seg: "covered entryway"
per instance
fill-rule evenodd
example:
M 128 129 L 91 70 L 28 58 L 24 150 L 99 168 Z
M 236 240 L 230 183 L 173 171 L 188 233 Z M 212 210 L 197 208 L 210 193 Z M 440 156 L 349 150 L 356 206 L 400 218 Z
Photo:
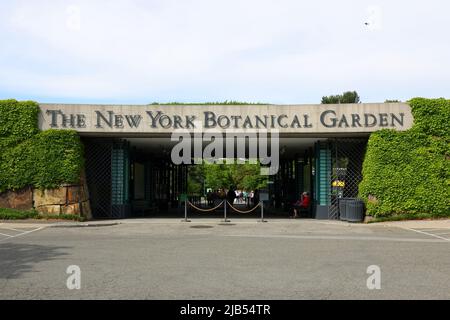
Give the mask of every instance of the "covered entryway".
M 188 191 L 189 165 L 174 165 L 170 158 L 170 151 L 173 144 L 169 138 L 99 138 L 85 137 L 86 172 L 94 218 L 161 217 L 181 217 L 183 213 L 180 198 L 180 194 L 187 194 L 190 200 L 200 206 L 206 203 L 206 189 L 203 194 L 190 195 Z M 341 197 L 357 197 L 358 185 L 362 178 L 362 166 L 367 138 L 322 138 L 282 137 L 280 141 L 280 167 L 278 173 L 268 178 L 269 201 L 264 204 L 268 214 L 286 218 L 291 206 L 305 190 L 311 195 L 313 202 L 305 217 L 321 219 L 339 219 L 338 202 Z M 214 214 L 222 215 L 223 209 L 219 208 Z
M 267 211 L 286 216 L 290 206 L 304 190 L 312 195 L 312 205 L 306 216 L 311 218 L 324 219 L 339 219 L 339 199 L 356 197 L 362 176 L 362 165 L 367 140 L 371 133 L 383 129 L 406 130 L 412 127 L 413 119 L 410 106 L 404 103 L 384 103 L 360 104 L 307 105 L 213 105 L 94 105 L 40 104 L 39 126 L 41 130 L 54 129 L 69 129 L 77 131 L 85 144 L 86 174 L 92 209 L 95 218 L 121 218 L 135 216 L 183 216 L 180 207 L 180 194 L 188 194 L 189 174 L 192 161 L 197 155 L 187 155 L 187 161 L 173 162 L 170 155 L 175 142 L 171 141 L 171 133 L 184 134 L 196 141 L 212 141 L 204 138 L 210 132 L 226 135 L 255 133 L 259 136 L 266 133 L 277 137 L 274 141 L 279 170 L 269 177 L 267 185 L 268 199 L 265 203 Z M 265 159 L 270 158 L 267 154 L 255 156 L 233 154 L 230 158 L 247 160 L 251 158 Z M 203 189 L 196 197 L 199 202 L 206 193 Z M 248 143 L 242 149 L 251 150 Z

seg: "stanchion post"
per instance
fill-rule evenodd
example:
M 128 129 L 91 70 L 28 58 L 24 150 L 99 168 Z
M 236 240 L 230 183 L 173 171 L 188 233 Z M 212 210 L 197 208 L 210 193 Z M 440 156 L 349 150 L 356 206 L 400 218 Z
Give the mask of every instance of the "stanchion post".
M 223 222 L 229 222 L 231 221 L 227 219 L 227 200 L 224 200 L 224 218 Z
M 182 219 L 182 222 L 190 222 L 190 220 L 188 220 L 187 213 L 187 204 L 188 200 L 186 195 L 182 195 L 182 196 L 184 199 L 184 212 L 185 216 L 183 221 Z
M 264 220 L 264 201 L 260 201 L 261 211 L 261 218 L 260 222 L 266 222 L 268 221 Z
M 268 222 L 264 220 L 264 201 L 269 201 L 269 194 L 268 190 L 264 189 L 260 191 L 259 198 L 260 203 L 259 203 L 261 207 L 261 222 Z

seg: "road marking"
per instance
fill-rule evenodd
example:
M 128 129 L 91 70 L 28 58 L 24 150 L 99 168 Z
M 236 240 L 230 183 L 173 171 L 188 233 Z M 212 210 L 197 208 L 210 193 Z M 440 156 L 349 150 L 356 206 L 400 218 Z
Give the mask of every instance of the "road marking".
M 297 235 L 241 235 L 237 234 L 235 235 L 221 235 L 227 237 L 237 237 L 260 238 L 269 238 L 300 239 L 323 240 L 353 240 L 376 241 L 382 241 L 405 242 L 422 242 L 443 243 L 445 241 L 435 239 L 404 238 L 382 237 L 368 237 L 346 236 L 319 236 Z M 450 239 L 442 238 L 443 240 L 450 241 Z
M 9 227 L 4 227 L 0 226 L 0 229 L 4 229 L 13 231 L 22 232 L 25 230 L 23 228 L 22 230 Z M 24 228 L 27 229 L 32 229 L 30 228 Z
M 8 239 L 8 240 L 12 238 L 18 237 L 24 235 L 37 231 L 40 231 L 38 230 L 44 229 L 44 227 L 40 227 L 29 231 L 26 231 L 16 235 L 10 236 L 12 235 L 4 235 L 9 237 L 8 238 L 0 239 L 0 243 L 1 242 Z
M 449 235 L 450 233 L 450 232 L 447 232 L 443 233 L 436 233 L 436 235 Z
M 409 228 L 405 227 L 402 227 L 398 226 L 403 229 L 408 230 L 422 234 L 434 237 L 450 242 L 450 239 L 443 237 L 442 237 L 438 235 L 426 232 L 419 230 Z
M 11 235 L 0 233 L 0 235 L 8 237 L 14 237 Z

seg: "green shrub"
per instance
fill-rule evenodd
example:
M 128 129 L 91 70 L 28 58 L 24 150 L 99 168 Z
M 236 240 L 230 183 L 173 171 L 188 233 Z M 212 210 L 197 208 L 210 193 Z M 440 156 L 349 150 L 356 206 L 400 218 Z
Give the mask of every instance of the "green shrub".
M 44 215 L 40 215 L 36 218 L 38 219 L 47 220 L 68 220 L 73 221 L 82 222 L 86 221 L 86 218 L 84 217 L 72 214 L 63 214 L 55 215 L 48 214 Z
M 403 213 L 405 214 L 400 214 L 396 215 L 377 217 L 370 221 L 367 222 L 369 223 L 373 223 L 384 222 L 393 221 L 414 220 L 427 220 L 432 219 L 447 218 L 444 216 L 425 213 Z
M 36 211 L 32 210 L 27 211 L 21 210 L 2 208 L 0 208 L 0 220 L 10 220 L 29 219 L 33 219 L 38 218 L 39 214 Z
M 41 132 L 38 129 L 38 118 L 39 106 L 33 102 L 18 102 L 14 100 L 5 100 L 0 102 L 0 192 L 20 189 L 27 186 L 32 186 L 38 188 L 53 188 L 63 183 L 78 183 L 79 175 L 83 167 L 83 151 L 82 144 L 78 135 L 75 131 L 67 130 L 49 130 Z
M 40 214 L 35 210 L 23 210 L 4 208 L 0 208 L 0 220 L 16 220 L 31 219 L 54 220 L 66 220 L 77 221 L 82 222 L 86 220 L 86 218 L 76 215 L 65 214 L 55 215 L 50 215 L 46 214 L 44 215 Z
M 404 132 L 399 132 L 391 130 L 383 130 L 373 133 L 370 138 L 363 166 L 363 179 L 359 187 L 360 196 L 367 202 L 367 214 L 377 217 L 387 217 L 395 215 L 412 215 L 429 214 L 435 217 L 444 216 L 450 216 L 450 136 L 449 132 L 450 116 L 450 101 L 443 99 L 429 99 L 417 98 L 410 101 L 414 122 L 413 128 Z

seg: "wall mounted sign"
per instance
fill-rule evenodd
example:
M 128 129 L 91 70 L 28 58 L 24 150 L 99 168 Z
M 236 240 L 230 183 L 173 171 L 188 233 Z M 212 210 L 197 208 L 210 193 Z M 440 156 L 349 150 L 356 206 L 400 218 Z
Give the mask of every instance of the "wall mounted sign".
M 40 129 L 73 129 L 83 133 L 170 133 L 175 129 L 195 130 L 201 128 L 221 131 L 238 130 L 268 130 L 277 129 L 282 133 L 372 132 L 384 128 L 403 130 L 409 129 L 412 125 L 413 119 L 409 105 L 402 103 L 388 103 L 384 104 L 352 104 L 330 105 L 203 105 L 196 106 L 180 105 L 159 106 L 151 105 L 80 105 L 58 104 L 41 104 Z

